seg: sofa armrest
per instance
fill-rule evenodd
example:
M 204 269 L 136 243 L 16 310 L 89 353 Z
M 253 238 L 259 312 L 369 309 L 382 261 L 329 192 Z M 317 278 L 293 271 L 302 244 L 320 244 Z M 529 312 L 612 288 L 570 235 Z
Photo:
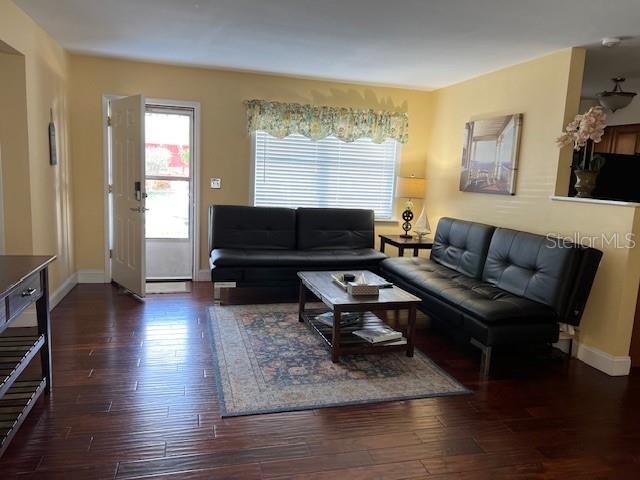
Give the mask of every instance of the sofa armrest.
M 208 207 L 208 255 L 210 256 L 212 252 L 213 248 L 213 224 L 214 208 L 213 204 Z
M 561 321 L 571 325 L 578 326 L 582 317 L 603 253 L 602 251 L 588 247 L 580 246 L 582 253 L 568 301 L 566 312 Z

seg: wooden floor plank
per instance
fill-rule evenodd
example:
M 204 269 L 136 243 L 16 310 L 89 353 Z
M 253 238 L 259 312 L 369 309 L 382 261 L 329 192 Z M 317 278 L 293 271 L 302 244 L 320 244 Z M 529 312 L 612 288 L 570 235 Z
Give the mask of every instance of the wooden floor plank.
M 281 477 L 273 477 L 278 479 L 301 480 L 334 480 L 339 479 L 362 480 L 394 480 L 415 479 L 426 476 L 426 472 L 422 464 L 416 461 L 403 462 L 360 467 L 345 468 L 318 472 L 297 474 L 292 475 L 289 473 Z

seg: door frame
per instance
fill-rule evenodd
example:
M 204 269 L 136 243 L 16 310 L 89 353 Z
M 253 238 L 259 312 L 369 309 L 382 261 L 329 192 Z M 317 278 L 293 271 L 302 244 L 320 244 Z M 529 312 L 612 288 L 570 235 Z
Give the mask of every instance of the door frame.
M 2 163 L 3 159 L 2 154 L 2 147 L 0 144 L 0 255 L 4 255 L 5 251 L 5 227 L 4 204 L 4 186 L 2 170 Z
M 192 166 L 192 201 L 190 214 L 192 218 L 191 233 L 193 237 L 192 268 L 192 281 L 199 281 L 198 277 L 200 254 L 200 133 L 201 102 L 173 100 L 157 98 L 145 98 L 145 105 L 161 106 L 193 109 L 193 143 Z M 112 243 L 111 212 L 112 212 L 111 195 L 109 191 L 110 177 L 110 159 L 109 155 L 110 143 L 110 132 L 108 121 L 110 100 L 126 97 L 123 95 L 102 95 L 102 104 L 103 158 L 103 185 L 104 233 L 104 283 L 110 283 L 112 278 L 110 251 Z

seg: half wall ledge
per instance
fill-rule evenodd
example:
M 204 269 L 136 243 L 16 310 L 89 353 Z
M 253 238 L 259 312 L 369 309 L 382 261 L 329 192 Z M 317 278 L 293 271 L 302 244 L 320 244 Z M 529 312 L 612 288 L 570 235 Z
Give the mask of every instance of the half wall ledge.
M 622 201 L 587 198 L 560 196 L 553 195 L 548 198 L 554 201 L 561 201 L 578 203 L 582 203 L 604 205 L 609 205 L 627 207 L 636 208 L 640 207 L 640 203 Z

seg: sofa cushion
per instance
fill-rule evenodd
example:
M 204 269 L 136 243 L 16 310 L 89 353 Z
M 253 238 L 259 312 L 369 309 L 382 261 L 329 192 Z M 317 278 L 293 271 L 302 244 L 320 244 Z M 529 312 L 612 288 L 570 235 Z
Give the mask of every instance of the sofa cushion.
M 312 267 L 334 266 L 338 268 L 342 265 L 352 267 L 362 265 L 375 266 L 387 256 L 374 249 L 364 249 L 342 250 L 304 251 L 296 250 L 238 249 L 215 249 L 211 256 L 211 263 L 213 267 L 295 267 L 301 269 Z
M 320 250 L 365 249 L 374 247 L 374 212 L 370 210 L 357 209 L 317 208 L 297 208 L 297 248 L 301 250 Z
M 569 244 L 562 243 L 557 239 L 509 229 L 499 228 L 494 233 L 488 253 L 483 275 L 485 281 L 510 293 L 548 306 L 561 315 L 565 311 L 580 258 L 581 251 Z
M 217 205 L 209 208 L 209 226 L 210 250 L 221 248 L 285 250 L 296 248 L 296 215 L 295 210 L 286 208 Z
M 383 272 L 388 272 L 401 278 L 418 289 L 425 297 L 430 296 L 442 301 L 487 324 L 531 322 L 535 323 L 554 322 L 558 320 L 554 311 L 546 305 L 514 295 L 482 280 L 472 278 L 445 267 L 428 259 L 419 257 L 398 257 L 388 259 L 382 262 L 381 267 Z
M 439 264 L 471 277 L 481 278 L 487 253 L 495 227 L 488 225 L 444 217 L 438 223 L 431 253 L 431 259 Z

